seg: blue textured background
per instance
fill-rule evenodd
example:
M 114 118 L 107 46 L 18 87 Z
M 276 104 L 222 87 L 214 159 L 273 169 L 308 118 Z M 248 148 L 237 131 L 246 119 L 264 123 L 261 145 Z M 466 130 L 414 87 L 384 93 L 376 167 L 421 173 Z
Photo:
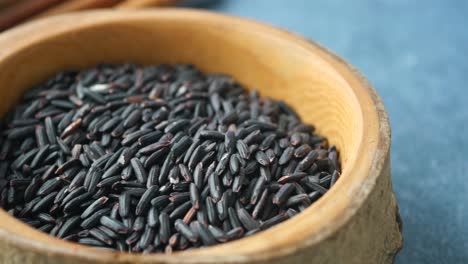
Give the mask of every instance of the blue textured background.
M 468 169 L 468 97 L 466 84 L 468 80 L 468 1 L 403 0 L 237 0 L 212 1 L 202 7 L 222 12 L 253 18 L 291 30 L 317 41 L 346 59 L 359 69 L 373 84 L 383 99 L 390 117 L 393 136 L 392 143 L 392 168 L 394 188 L 397 195 L 404 224 L 404 248 L 398 255 L 396 263 L 468 263 L 468 181 L 466 173 Z

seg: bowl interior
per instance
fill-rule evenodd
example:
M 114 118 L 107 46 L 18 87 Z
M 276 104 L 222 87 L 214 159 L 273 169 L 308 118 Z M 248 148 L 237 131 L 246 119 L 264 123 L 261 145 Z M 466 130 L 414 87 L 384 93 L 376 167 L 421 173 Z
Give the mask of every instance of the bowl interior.
M 248 238 L 210 248 L 178 253 L 174 255 L 204 256 L 208 255 L 233 256 L 256 253 L 260 256 L 272 251 L 280 252 L 290 250 L 304 241 L 310 241 L 321 238 L 311 238 L 318 228 L 327 228 L 323 214 L 337 218 L 347 203 L 341 203 L 356 191 L 357 186 L 350 184 L 366 171 L 355 169 L 354 163 L 364 134 L 361 104 L 356 96 L 351 73 L 343 74 L 344 68 L 332 63 L 333 57 L 317 46 L 287 33 L 251 22 L 212 14 L 184 11 L 147 11 L 143 12 L 93 13 L 60 17 L 26 26 L 2 39 L 0 43 L 10 43 L 0 55 L 0 115 L 4 114 L 20 97 L 24 90 L 46 79 L 56 72 L 64 69 L 81 68 L 104 62 L 110 63 L 129 62 L 144 64 L 171 63 L 191 63 L 206 72 L 219 72 L 229 74 L 249 88 L 258 89 L 262 95 L 284 100 L 295 108 L 305 122 L 315 125 L 319 133 L 328 137 L 330 143 L 336 145 L 340 152 L 343 170 L 342 177 L 334 187 L 316 203 L 298 216 L 266 231 Z M 85 254 L 94 255 L 98 258 L 107 254 L 90 248 L 58 240 L 25 226 L 2 211 L 0 216 L 4 221 L 2 226 L 26 241 L 33 237 L 35 242 L 57 245 L 53 249 L 66 254 Z M 162 260 L 167 256 L 159 256 Z

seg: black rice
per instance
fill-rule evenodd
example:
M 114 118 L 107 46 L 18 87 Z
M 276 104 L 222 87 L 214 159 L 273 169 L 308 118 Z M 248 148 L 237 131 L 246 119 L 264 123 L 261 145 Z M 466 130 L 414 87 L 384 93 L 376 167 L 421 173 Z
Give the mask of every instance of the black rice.
M 32 226 L 59 238 L 101 248 L 129 252 L 167 252 L 222 243 L 254 234 L 293 217 L 322 196 L 339 180 L 341 170 L 338 150 L 322 136 L 314 134 L 315 128 L 301 122 L 300 117 L 284 102 L 262 97 L 255 91 L 249 93 L 231 78 L 221 74 L 204 74 L 190 65 L 161 65 L 141 67 L 132 64 L 118 65 L 103 64 L 86 70 L 61 72 L 51 79 L 25 94 L 23 100 L 5 117 L 0 134 L 0 204 L 7 212 Z

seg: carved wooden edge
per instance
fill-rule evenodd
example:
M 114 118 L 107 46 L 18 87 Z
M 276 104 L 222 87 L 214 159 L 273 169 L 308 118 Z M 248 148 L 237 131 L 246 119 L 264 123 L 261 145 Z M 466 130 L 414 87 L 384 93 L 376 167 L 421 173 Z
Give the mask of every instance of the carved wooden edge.
M 361 218 L 367 218 L 368 224 L 374 223 L 374 228 L 380 231 L 383 241 L 383 256 L 375 256 L 374 262 L 369 259 L 367 263 L 393 263 L 396 256 L 403 246 L 403 222 L 401 217 L 397 200 L 393 190 L 391 174 L 391 163 L 390 159 L 391 147 L 391 130 L 389 117 L 384 105 L 380 97 L 375 89 L 366 77 L 361 74 L 354 66 L 325 47 L 313 41 L 308 41 L 323 51 L 328 55 L 351 71 L 354 76 L 360 81 L 367 90 L 370 95 L 375 107 L 378 116 L 379 128 L 379 141 L 378 150 L 382 152 L 374 158 L 372 171 L 381 173 L 378 177 L 375 188 L 367 199 L 366 203 L 346 227 L 347 228 Z M 373 219 L 365 214 L 382 211 L 381 220 Z M 369 237 L 370 246 L 375 246 L 373 238 Z M 353 263 L 344 258 L 345 263 Z M 365 263 L 357 259 L 355 263 Z M 375 252 L 379 252 L 377 247 Z

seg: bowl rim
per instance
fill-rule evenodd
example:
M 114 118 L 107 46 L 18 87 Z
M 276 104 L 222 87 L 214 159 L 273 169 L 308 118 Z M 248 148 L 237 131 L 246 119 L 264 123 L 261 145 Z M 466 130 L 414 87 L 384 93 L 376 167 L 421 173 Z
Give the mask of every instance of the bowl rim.
M 224 244 L 194 250 L 177 252 L 170 255 L 158 253 L 145 255 L 139 254 L 104 252 L 100 250 L 50 237 L 50 241 L 55 245 L 44 244 L 13 233 L 8 226 L 0 224 L 0 239 L 21 249 L 84 259 L 98 262 L 107 261 L 125 262 L 134 261 L 145 263 L 182 263 L 205 262 L 210 263 L 227 262 L 240 262 L 247 259 L 266 260 L 291 254 L 328 238 L 353 217 L 369 195 L 383 169 L 385 160 L 388 159 L 390 144 L 390 128 L 387 114 L 382 102 L 373 87 L 365 77 L 346 61 L 320 45 L 295 34 L 249 19 L 207 11 L 192 10 L 181 8 L 167 8 L 148 10 L 90 11 L 80 12 L 42 19 L 19 26 L 0 35 L 0 62 L 18 52 L 28 45 L 41 42 L 45 39 L 78 30 L 85 30 L 92 26 L 116 23 L 125 20 L 131 21 L 148 19 L 169 20 L 188 20 L 210 22 L 216 21 L 216 24 L 243 30 L 254 30 L 278 40 L 292 42 L 299 47 L 318 56 L 338 72 L 349 85 L 359 105 L 362 130 L 358 147 L 358 153 L 366 153 L 367 157 L 359 159 L 350 159 L 347 171 L 352 171 L 356 182 L 351 183 L 354 191 L 352 200 L 344 201 L 342 197 L 333 201 L 333 206 L 327 206 L 334 192 L 347 186 L 338 182 L 336 187 L 306 210 L 319 210 L 324 217 L 319 224 L 306 231 L 304 237 L 296 244 L 291 243 L 280 248 L 264 246 L 259 252 L 246 249 L 236 250 L 239 243 L 261 242 L 265 234 L 274 230 L 266 230 L 250 237 Z M 39 236 L 48 236 L 7 214 L 4 210 L 0 210 L 0 219 L 11 218 L 22 228 Z M 42 31 L 47 33 L 38 36 L 32 33 Z M 279 229 L 280 225 L 270 229 Z M 334 225 L 326 224 L 330 222 Z

